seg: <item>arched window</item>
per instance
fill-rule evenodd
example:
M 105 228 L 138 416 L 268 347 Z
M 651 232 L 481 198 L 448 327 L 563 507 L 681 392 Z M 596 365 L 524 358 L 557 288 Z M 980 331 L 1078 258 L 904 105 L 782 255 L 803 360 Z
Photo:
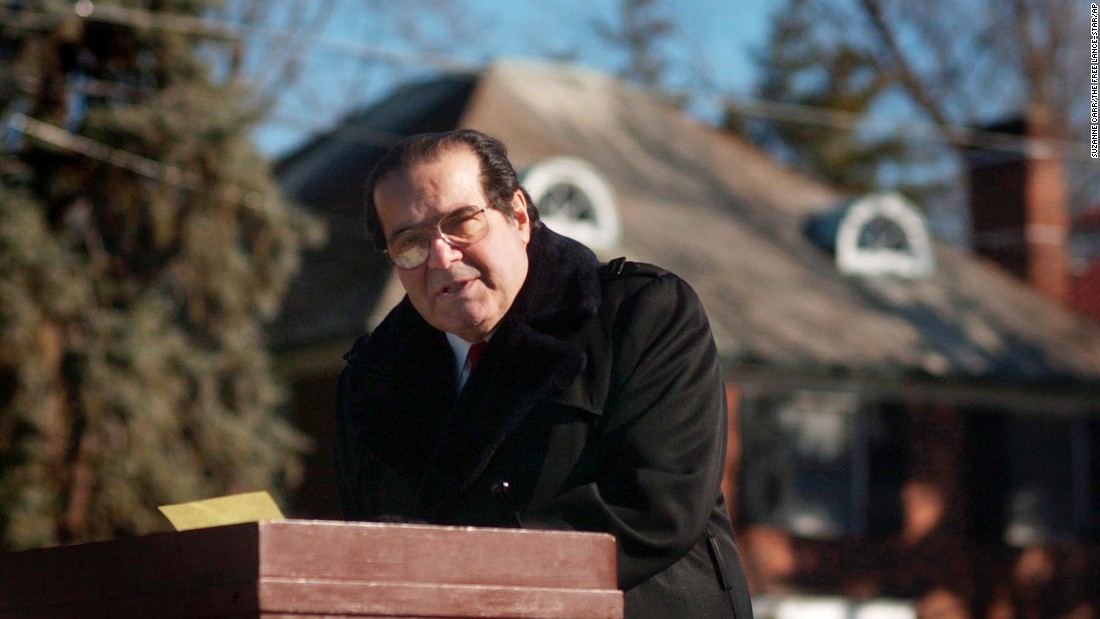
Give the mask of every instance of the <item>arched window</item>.
M 574 239 L 596 250 L 610 249 L 618 243 L 620 234 L 620 222 L 616 204 L 610 184 L 594 166 L 581 158 L 562 156 L 547 159 L 538 163 L 524 172 L 521 179 L 538 208 L 543 222 L 554 231 Z
M 923 215 L 909 202 L 898 193 L 867 195 L 837 209 L 814 215 L 808 225 L 808 234 L 817 242 L 835 255 L 837 269 L 843 274 L 868 276 L 887 275 L 909 278 L 927 277 L 933 273 L 934 267 L 931 239 Z

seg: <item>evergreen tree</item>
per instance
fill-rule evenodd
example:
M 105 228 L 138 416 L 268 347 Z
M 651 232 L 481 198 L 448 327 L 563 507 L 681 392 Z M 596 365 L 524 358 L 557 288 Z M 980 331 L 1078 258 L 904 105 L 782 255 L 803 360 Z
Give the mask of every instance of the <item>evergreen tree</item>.
M 896 125 L 884 125 L 877 120 L 874 109 L 899 91 L 892 75 L 878 69 L 874 61 L 874 52 L 864 40 L 830 27 L 836 17 L 828 3 L 812 0 L 791 0 L 774 15 L 771 38 L 759 61 L 763 71 L 757 90 L 760 99 L 773 103 L 768 114 L 756 116 L 731 107 L 726 125 L 732 130 L 743 133 L 792 166 L 856 195 L 888 186 L 902 191 L 920 203 L 944 191 L 945 185 L 929 181 L 924 174 L 911 179 L 903 172 L 919 165 L 930 165 L 946 151 L 909 141 Z M 897 97 L 886 114 L 902 117 L 912 111 Z
M 659 51 L 660 43 L 674 30 L 674 23 L 668 18 L 661 15 L 661 0 L 623 0 L 619 15 L 622 20 L 617 23 L 598 22 L 595 27 L 598 36 L 612 46 L 626 51 L 628 58 L 627 65 L 619 72 L 623 77 L 636 83 L 647 86 L 657 86 L 664 75 L 667 64 Z
M 759 97 L 795 106 L 759 119 L 752 110 L 731 109 L 730 126 L 745 128 L 748 133 L 795 165 L 848 189 L 899 188 L 921 205 L 958 208 L 965 202 L 966 180 L 962 163 L 969 147 L 998 147 L 1018 155 L 1026 148 L 1018 141 L 982 133 L 980 127 L 1043 109 L 1042 135 L 1073 166 L 1071 207 L 1091 203 L 1097 194 L 1096 172 L 1079 166 L 1081 156 L 1059 141 L 1088 134 L 1080 102 L 1087 98 L 1085 81 L 1075 77 L 1084 63 L 1084 16 L 1067 0 L 930 0 L 918 3 L 901 0 L 788 0 L 774 12 L 772 37 L 759 61 L 764 75 Z
M 0 84 L 0 119 L 4 127 L 0 164 L 0 546 L 7 549 L 46 546 L 163 529 L 156 505 L 262 488 L 279 495 L 293 485 L 304 440 L 277 412 L 282 396 L 263 343 L 262 324 L 274 317 L 303 246 L 319 237 L 318 223 L 294 210 L 280 195 L 266 162 L 254 152 L 248 133 L 262 112 L 228 70 L 216 79 L 209 40 L 169 26 L 169 19 L 206 15 L 215 3 L 207 0 L 130 0 L 66 3 L 44 0 L 0 2 Z M 133 8 L 145 21 L 111 19 Z

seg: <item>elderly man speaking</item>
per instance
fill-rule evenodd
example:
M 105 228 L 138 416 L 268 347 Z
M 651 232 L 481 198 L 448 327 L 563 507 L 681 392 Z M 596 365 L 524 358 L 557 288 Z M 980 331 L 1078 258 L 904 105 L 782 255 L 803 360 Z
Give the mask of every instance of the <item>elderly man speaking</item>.
M 720 489 L 726 441 L 724 388 L 708 320 L 696 295 L 683 280 L 655 266 L 618 260 L 602 266 L 589 249 L 543 226 L 500 141 L 474 130 L 410 136 L 382 158 L 368 179 L 367 229 L 394 266 L 407 295 L 372 333 L 357 340 L 348 355 L 337 402 L 336 459 L 342 506 L 348 519 L 406 521 L 448 525 L 568 529 L 612 533 L 617 541 L 618 576 L 628 618 L 751 618 L 752 609 Z

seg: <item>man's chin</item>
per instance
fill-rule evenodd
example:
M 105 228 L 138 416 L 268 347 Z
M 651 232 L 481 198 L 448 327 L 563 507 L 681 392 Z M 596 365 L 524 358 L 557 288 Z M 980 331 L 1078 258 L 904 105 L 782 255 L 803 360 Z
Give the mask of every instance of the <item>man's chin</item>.
M 450 316 L 443 319 L 433 326 L 442 330 L 453 333 L 469 341 L 476 341 L 480 339 L 483 334 L 483 326 L 486 321 L 474 315 L 465 315 L 463 316 Z

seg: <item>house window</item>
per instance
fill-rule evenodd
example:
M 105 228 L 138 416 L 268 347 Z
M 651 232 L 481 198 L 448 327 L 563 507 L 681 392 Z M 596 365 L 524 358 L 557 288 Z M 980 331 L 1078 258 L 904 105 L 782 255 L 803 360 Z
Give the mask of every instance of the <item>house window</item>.
M 1097 473 L 1098 424 L 1084 416 L 1041 416 L 1009 415 L 985 412 L 974 414 L 970 440 L 973 447 L 971 477 L 975 499 L 974 529 L 977 536 L 997 538 L 1007 544 L 1018 547 L 1095 537 L 1097 505 L 1095 494 L 1099 480 Z
M 930 237 L 923 218 L 915 208 L 897 193 L 866 197 L 853 203 L 839 225 L 836 243 L 836 257 L 838 269 L 843 273 L 866 275 L 894 275 L 910 278 L 930 276 L 934 268 Z
M 739 406 L 743 450 L 741 508 L 746 522 L 778 526 L 802 537 L 826 539 L 896 528 L 898 519 L 896 495 L 905 461 L 898 458 L 903 441 L 899 415 L 883 407 L 868 407 L 858 396 L 848 393 L 805 391 L 785 394 L 744 396 Z
M 620 233 L 620 220 L 611 185 L 593 165 L 579 158 L 561 156 L 547 159 L 524 171 L 521 180 L 539 209 L 541 219 L 550 229 L 580 242 L 595 250 L 610 250 L 618 244 Z
M 964 525 L 975 538 L 1019 547 L 1068 541 L 1095 540 L 1100 536 L 1100 420 L 1086 415 L 1048 415 L 1011 413 L 1004 410 L 952 410 L 952 418 L 960 421 L 956 444 L 947 431 L 920 419 L 920 404 L 885 401 L 836 392 L 798 392 L 750 393 L 745 390 L 739 404 L 742 455 L 739 508 L 744 523 L 776 526 L 802 537 L 821 539 L 899 532 L 902 522 L 900 491 L 907 477 L 918 471 L 940 475 L 960 492 L 949 506 L 955 522 Z
M 931 238 L 925 220 L 916 207 L 898 193 L 886 193 L 866 196 L 833 209 L 814 214 L 808 219 L 806 232 L 816 243 L 834 254 L 838 271 L 846 275 L 865 276 L 892 276 L 904 278 L 920 278 L 930 276 L 935 269 Z

